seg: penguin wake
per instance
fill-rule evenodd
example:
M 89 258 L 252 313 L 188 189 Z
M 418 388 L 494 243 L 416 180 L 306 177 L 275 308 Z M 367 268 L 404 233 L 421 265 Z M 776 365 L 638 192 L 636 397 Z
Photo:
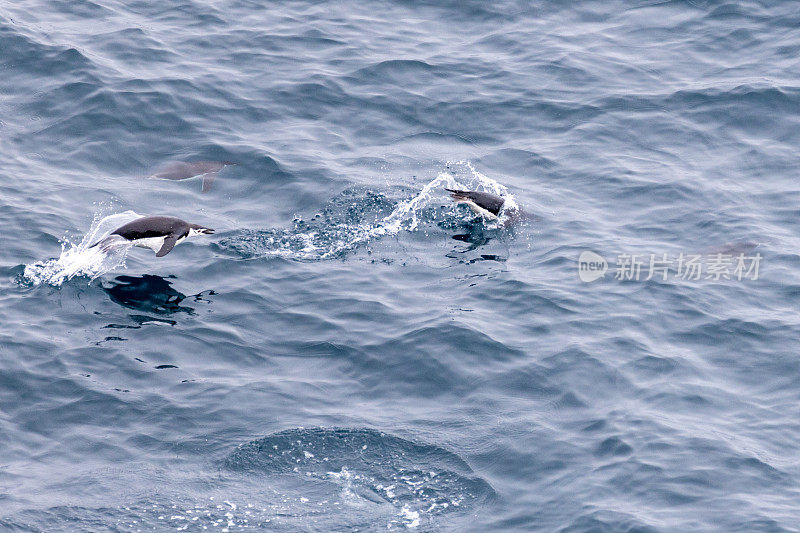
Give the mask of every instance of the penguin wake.
M 449 225 L 461 211 L 454 205 L 441 209 L 445 189 L 475 189 L 504 197 L 508 213 L 518 209 L 513 197 L 503 185 L 479 172 L 468 162 L 459 162 L 450 165 L 411 199 L 394 202 L 381 193 L 370 191 L 348 190 L 330 202 L 324 209 L 309 220 L 295 218 L 292 228 L 260 230 L 246 230 L 218 242 L 221 248 L 247 258 L 275 256 L 304 261 L 324 260 L 338 258 L 357 248 L 382 237 L 396 235 L 402 231 L 415 231 L 425 224 Z M 508 222 L 505 215 L 486 222 L 487 229 L 500 229 Z
M 110 236 L 113 231 L 120 226 L 140 218 L 142 216 L 131 210 L 102 217 L 96 214 L 90 229 L 80 242 L 76 244 L 65 238 L 62 242 L 62 251 L 59 258 L 41 261 L 25 266 L 22 277 L 24 282 L 31 285 L 48 284 L 54 286 L 59 286 L 76 276 L 84 276 L 93 279 L 113 269 L 124 266 L 128 251 L 133 245 L 125 242 L 109 247 L 90 247 L 95 243 Z

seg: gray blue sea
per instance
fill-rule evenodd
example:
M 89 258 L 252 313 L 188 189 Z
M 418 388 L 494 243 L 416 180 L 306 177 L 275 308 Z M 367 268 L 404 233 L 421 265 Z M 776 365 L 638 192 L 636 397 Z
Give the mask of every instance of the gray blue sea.
M 263 531 L 578 532 L 800 531 L 800 11 L 797 2 L 773 0 L 483 1 L 11 0 L 0 3 L 0 530 L 12 532 Z M 192 238 L 159 259 L 148 249 L 88 247 L 118 226 L 144 215 L 171 215 L 216 231 Z M 520 215 L 493 220 L 452 201 L 445 188 L 486 191 L 502 196 Z M 220 168 L 188 179 L 161 179 L 180 168 Z

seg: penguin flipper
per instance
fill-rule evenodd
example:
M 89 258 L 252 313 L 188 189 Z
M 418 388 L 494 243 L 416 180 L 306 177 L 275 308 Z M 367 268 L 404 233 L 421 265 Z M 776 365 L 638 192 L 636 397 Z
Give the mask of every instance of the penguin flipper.
M 203 175 L 202 188 L 202 193 L 205 193 L 209 191 L 218 173 L 216 172 L 211 172 Z
M 168 254 L 174 247 L 177 241 L 177 235 L 172 234 L 165 238 L 162 246 L 156 254 L 156 257 L 162 257 Z

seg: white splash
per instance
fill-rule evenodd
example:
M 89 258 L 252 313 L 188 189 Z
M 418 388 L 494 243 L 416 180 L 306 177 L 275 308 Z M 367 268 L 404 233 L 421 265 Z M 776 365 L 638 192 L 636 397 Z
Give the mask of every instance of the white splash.
M 518 210 L 518 206 L 506 187 L 495 180 L 476 170 L 470 161 L 461 161 L 447 165 L 449 166 L 466 168 L 469 174 L 468 185 L 462 185 L 450 172 L 443 172 L 425 186 L 419 194 L 410 200 L 400 203 L 391 214 L 386 217 L 376 229 L 380 235 L 387 234 L 393 235 L 404 228 L 410 231 L 416 230 L 419 223 L 418 214 L 421 209 L 433 200 L 440 199 L 443 188 L 482 191 L 492 193 L 505 198 L 503 213 L 494 222 L 498 227 L 504 223 L 509 213 Z
M 353 240 L 336 249 L 326 252 L 323 257 L 333 255 L 341 251 L 345 247 L 350 247 L 367 241 L 373 238 L 388 235 L 395 235 L 403 230 L 414 231 L 418 228 L 420 222 L 419 215 L 422 209 L 431 203 L 441 201 L 442 191 L 446 188 L 484 191 L 505 197 L 504 209 L 501 217 L 493 221 L 486 221 L 490 227 L 501 227 L 507 220 L 508 214 L 518 210 L 518 206 L 506 187 L 476 170 L 470 161 L 460 161 L 447 166 L 465 167 L 470 175 L 467 185 L 462 185 L 450 172 L 441 172 L 431 181 L 415 196 L 409 200 L 400 202 L 391 213 L 374 226 L 362 225 L 358 226 Z
M 420 513 L 417 511 L 411 509 L 407 506 L 403 506 L 400 512 L 400 516 L 405 526 L 410 529 L 417 528 L 420 524 Z
M 361 476 L 351 473 L 346 467 L 342 467 L 340 472 L 327 472 L 328 478 L 338 484 L 342 487 L 342 496 L 345 501 L 358 501 L 358 497 L 353 490 L 353 486 L 354 480 L 358 480 Z
M 448 163 L 448 168 L 457 169 L 459 176 L 466 183 L 461 183 L 451 172 L 442 172 L 423 187 L 421 191 L 412 198 L 399 203 L 389 215 L 373 223 L 348 224 L 332 224 L 299 231 L 297 230 L 269 231 L 263 243 L 267 249 L 255 254 L 260 256 L 267 255 L 306 260 L 328 259 L 337 257 L 342 253 L 377 238 L 395 235 L 402 231 L 416 231 L 420 226 L 423 209 L 432 204 L 441 204 L 446 188 L 483 191 L 505 197 L 504 209 L 498 219 L 483 221 L 489 229 L 502 228 L 519 209 L 513 197 L 505 186 L 477 171 L 469 161 Z
M 24 280 L 32 285 L 47 284 L 59 286 L 76 276 L 85 276 L 93 279 L 117 267 L 124 266 L 127 253 L 131 247 L 130 243 L 122 242 L 105 249 L 98 247 L 90 248 L 90 246 L 107 237 L 118 227 L 142 216 L 131 210 L 103 217 L 99 214 L 95 215 L 90 229 L 78 245 L 65 238 L 61 243 L 62 250 L 59 258 L 36 262 L 25 267 L 23 275 Z

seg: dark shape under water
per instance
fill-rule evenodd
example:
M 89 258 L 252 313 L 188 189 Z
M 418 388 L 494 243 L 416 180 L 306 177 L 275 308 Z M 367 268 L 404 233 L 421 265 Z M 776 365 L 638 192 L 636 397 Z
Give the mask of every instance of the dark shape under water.
M 202 188 L 202 193 L 208 192 L 218 174 L 224 167 L 238 164 L 230 161 L 209 161 L 179 162 L 172 162 L 168 164 L 155 173 L 147 177 L 153 179 L 181 180 L 199 177 L 203 177 Z
M 742 254 L 747 254 L 752 252 L 761 245 L 760 243 L 752 241 L 732 241 L 704 250 L 704 255 L 715 255 L 719 254 L 736 256 Z
M 452 236 L 452 239 L 467 243 L 471 245 L 467 250 L 472 250 L 480 246 L 488 244 L 492 239 L 484 235 L 483 232 L 473 232 L 475 233 L 457 234 Z
M 179 304 L 188 297 L 171 287 L 171 282 L 157 275 L 146 274 L 142 276 L 118 276 L 110 286 L 102 286 L 103 290 L 107 293 L 112 301 L 125 307 L 143 312 L 159 314 L 171 314 L 181 312 L 192 314 L 194 311 L 192 307 L 183 306 Z

